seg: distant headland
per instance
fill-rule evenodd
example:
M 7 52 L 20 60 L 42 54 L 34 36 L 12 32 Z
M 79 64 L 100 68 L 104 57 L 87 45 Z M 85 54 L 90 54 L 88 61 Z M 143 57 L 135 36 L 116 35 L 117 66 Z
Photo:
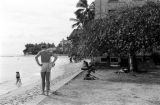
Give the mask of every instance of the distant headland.
M 29 43 L 25 45 L 25 49 L 23 51 L 24 55 L 35 55 L 41 50 L 41 46 L 47 46 L 47 48 L 52 48 L 50 49 L 55 48 L 56 48 L 56 51 L 54 51 L 58 54 L 65 54 L 63 55 L 69 54 L 70 48 L 71 47 L 69 42 L 66 41 L 68 40 L 62 40 L 56 47 L 54 43 L 47 43 L 43 42 L 38 44 L 36 42 L 35 44 Z

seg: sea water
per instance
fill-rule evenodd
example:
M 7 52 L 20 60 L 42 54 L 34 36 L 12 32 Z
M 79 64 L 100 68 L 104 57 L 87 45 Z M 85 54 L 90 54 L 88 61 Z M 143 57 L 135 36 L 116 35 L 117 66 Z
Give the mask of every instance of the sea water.
M 16 84 L 16 72 L 19 71 L 20 73 L 22 84 L 22 86 L 21 87 L 29 85 L 41 80 L 40 75 L 40 70 L 41 70 L 40 66 L 38 66 L 35 60 L 35 56 L 6 56 L 4 57 L 0 57 L 0 95 L 1 95 L 16 89 L 20 87 L 17 87 Z M 63 65 L 68 64 L 69 62 L 69 60 L 67 56 L 59 56 L 57 60 L 54 68 L 52 68 L 51 73 L 51 75 L 52 79 L 53 79 L 60 75 L 63 75 L 64 71 Z

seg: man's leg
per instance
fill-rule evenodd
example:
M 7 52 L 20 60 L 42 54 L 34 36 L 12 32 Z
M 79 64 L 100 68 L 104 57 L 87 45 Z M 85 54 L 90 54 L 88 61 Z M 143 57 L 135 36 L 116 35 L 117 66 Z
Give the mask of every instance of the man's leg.
M 46 83 L 47 95 L 48 95 L 50 88 L 50 72 L 46 72 Z
M 41 72 L 42 85 L 42 94 L 44 94 L 45 86 L 45 80 L 46 72 Z
M 16 78 L 16 85 L 18 82 L 18 78 Z

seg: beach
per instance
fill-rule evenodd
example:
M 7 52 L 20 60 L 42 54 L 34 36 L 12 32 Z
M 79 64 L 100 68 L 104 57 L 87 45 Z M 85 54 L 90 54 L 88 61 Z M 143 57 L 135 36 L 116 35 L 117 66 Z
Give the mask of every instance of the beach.
M 19 60 L 19 62 L 17 62 L 21 65 L 21 69 L 19 69 L 21 74 L 21 77 L 23 77 L 22 82 L 22 86 L 19 88 L 15 86 L 15 72 L 18 67 L 15 66 L 16 69 L 14 70 L 11 71 L 14 73 L 10 73 L 10 79 L 6 80 L 10 82 L 5 83 L 4 78 L 6 77 L 1 77 L 1 80 L 2 82 L 0 86 L 4 88 L 5 93 L 1 92 L 0 99 L 0 104 L 5 105 L 3 104 L 9 105 L 7 104 L 16 105 L 20 105 L 35 97 L 41 93 L 41 88 L 40 73 L 40 69 L 37 65 L 35 61 L 34 56 L 26 56 L 28 57 L 23 57 L 7 58 L 12 60 L 13 63 L 13 60 Z M 52 70 L 51 77 L 51 81 L 52 79 L 51 85 L 53 85 L 57 82 L 75 73 L 77 70 L 76 68 L 82 64 L 76 63 L 78 64 L 70 63 L 68 57 L 64 56 L 59 56 L 55 66 Z M 2 64 L 1 68 L 5 68 L 4 67 L 5 62 L 3 60 L 3 66 Z M 4 72 L 0 74 L 2 74 L 5 72 L 1 70 L 1 72 Z M 11 72 L 9 69 L 7 72 Z M 24 67 L 27 66 L 27 69 Z M 10 68 L 12 67 L 7 67 Z M 29 71 L 24 71 L 27 70 Z M 14 80 L 11 79 L 13 79 L 14 77 Z M 9 84 L 10 83 L 12 84 Z M 12 87 L 9 87 L 10 86 Z
M 133 73 L 119 73 L 121 74 L 114 73 L 118 70 L 116 69 L 97 69 L 95 73 L 91 74 L 98 78 L 95 80 L 84 80 L 85 74 L 86 76 L 86 71 L 82 71 L 81 69 L 82 65 L 82 62 L 76 63 L 69 63 L 68 58 L 69 57 L 62 57 L 64 56 L 58 58 L 63 61 L 57 61 L 57 67 L 56 67 L 52 70 L 51 91 L 49 95 L 50 96 L 41 95 L 41 82 L 39 81 L 33 82 L 35 83 L 30 83 L 29 85 L 23 86 L 8 93 L 0 96 L 0 105 L 159 105 L 160 103 L 160 77 L 159 79 L 160 74 L 160 70 L 158 69 L 151 69 L 150 72 L 142 74 Z
M 36 64 L 34 56 L 12 56 L 7 57 L 0 57 L 0 68 L 1 66 L 0 73 L 0 95 L 4 94 L 13 90 L 17 89 L 17 86 L 15 85 L 16 81 L 16 72 L 19 71 L 20 73 L 22 83 L 22 87 L 27 85 L 32 84 L 40 80 L 40 70 L 41 68 Z M 58 61 L 57 59 L 56 65 L 53 69 L 52 67 L 52 71 L 54 71 L 54 73 L 50 75 L 52 75 L 52 79 L 58 77 L 56 76 L 61 75 L 65 72 L 61 69 L 63 69 L 63 65 L 70 63 L 67 56 L 59 56 Z
M 159 69 L 154 71 L 154 73 L 152 72 L 144 74 L 134 74 L 137 76 L 134 76 L 131 74 L 124 73 L 118 74 L 115 73 L 116 70 L 110 69 L 98 69 L 95 74 L 91 74 L 97 77 L 99 79 L 93 80 L 84 80 L 86 73 L 87 72 L 83 72 L 79 74 L 76 78 L 72 79 L 72 81 L 62 87 L 62 88 L 58 89 L 57 94 L 51 94 L 50 96 L 46 97 L 40 102 L 36 105 L 160 105 L 160 80 L 159 75 L 160 77 L 160 73 Z

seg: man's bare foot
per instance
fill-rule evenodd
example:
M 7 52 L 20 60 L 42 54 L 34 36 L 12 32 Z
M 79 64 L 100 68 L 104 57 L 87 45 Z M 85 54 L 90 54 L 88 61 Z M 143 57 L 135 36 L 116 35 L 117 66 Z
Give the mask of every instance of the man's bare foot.
M 45 95 L 44 91 L 43 93 L 42 91 L 41 95 Z
M 49 96 L 49 91 L 45 92 L 48 94 L 45 95 Z

